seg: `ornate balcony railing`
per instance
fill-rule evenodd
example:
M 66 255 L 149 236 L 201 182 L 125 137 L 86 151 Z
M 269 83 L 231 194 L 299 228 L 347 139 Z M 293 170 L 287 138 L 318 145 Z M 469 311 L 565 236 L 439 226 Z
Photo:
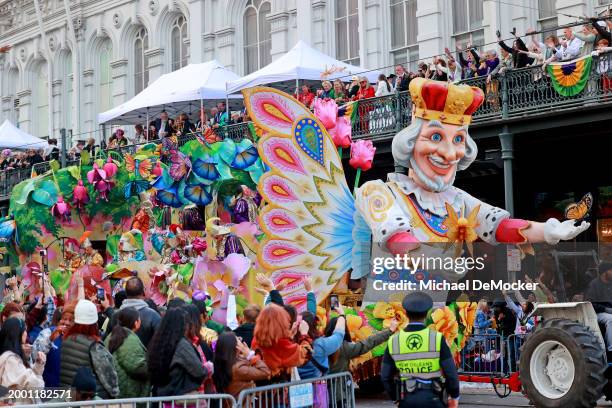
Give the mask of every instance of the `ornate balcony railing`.
M 473 123 L 480 123 L 488 121 L 506 119 L 574 108 L 586 105 L 612 104 L 612 52 L 593 57 L 589 78 L 585 87 L 579 94 L 569 97 L 560 95 L 553 87 L 550 78 L 541 65 L 507 71 L 488 80 L 485 76 L 462 81 L 462 83 L 481 88 L 485 94 L 485 101 L 473 116 Z M 356 110 L 352 126 L 352 134 L 354 139 L 366 138 L 376 140 L 391 138 L 396 133 L 411 123 L 412 102 L 408 91 L 385 96 L 359 100 L 352 108 Z M 9 170 L 0 174 L 0 199 L 5 199 L 14 186 L 32 175 L 32 170 L 37 174 L 42 174 L 50 169 L 48 162 L 38 164 L 32 169 L 23 169 Z M 215 129 L 216 136 L 220 139 L 229 138 L 236 142 L 245 139 L 252 139 L 249 121 Z M 106 152 L 116 157 L 121 157 L 128 153 L 133 153 L 147 142 L 108 150 Z M 179 146 L 197 138 L 202 138 L 201 134 L 190 133 L 179 137 Z M 67 165 L 75 164 L 75 161 L 68 161 Z

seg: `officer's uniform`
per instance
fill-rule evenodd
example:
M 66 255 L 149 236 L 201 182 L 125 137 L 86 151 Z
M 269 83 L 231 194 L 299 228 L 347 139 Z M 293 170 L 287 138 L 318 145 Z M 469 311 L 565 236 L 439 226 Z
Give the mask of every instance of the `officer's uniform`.
M 400 401 L 400 407 L 410 407 L 437 408 L 446 406 L 446 393 L 443 397 L 441 377 L 445 377 L 444 390 L 450 397 L 455 399 L 459 398 L 459 382 L 457 372 L 451 352 L 441 333 L 428 328 L 422 323 L 411 323 L 403 330 L 388 339 L 388 347 L 384 355 L 381 376 L 385 388 L 394 401 Z M 423 313 L 429 310 L 433 305 L 431 298 L 423 293 L 413 293 L 406 296 L 402 305 L 408 312 Z

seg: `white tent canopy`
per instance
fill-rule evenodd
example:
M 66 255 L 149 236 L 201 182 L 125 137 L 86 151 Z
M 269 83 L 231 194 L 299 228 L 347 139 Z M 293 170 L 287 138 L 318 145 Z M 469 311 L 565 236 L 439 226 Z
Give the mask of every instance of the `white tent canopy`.
M 26 132 L 18 128 L 7 119 L 0 127 L 0 148 L 19 149 L 25 150 L 28 149 L 45 149 L 49 147 L 48 143 L 42 139 L 29 134 Z
M 98 122 L 102 124 L 111 121 L 118 124 L 129 124 L 144 123 L 148 112 L 151 119 L 164 109 L 173 115 L 183 111 L 189 113 L 193 111 L 198 112 L 200 107 L 200 100 L 226 100 L 226 83 L 239 78 L 236 74 L 227 69 L 216 60 L 207 62 L 196 64 L 190 64 L 181 69 L 161 76 L 140 93 L 128 101 L 110 110 L 98 115 Z M 239 94 L 234 98 L 241 98 Z
M 324 77 L 329 80 L 340 78 L 346 81 L 350 80 L 351 75 L 363 75 L 372 83 L 376 82 L 381 71 L 368 71 L 364 68 L 351 65 L 333 58 L 310 46 L 303 41 L 299 42 L 286 54 L 264 67 L 246 76 L 233 81 L 228 84 L 228 93 L 232 94 L 243 89 L 259 85 L 292 80 L 321 80 L 324 72 L 335 71 Z

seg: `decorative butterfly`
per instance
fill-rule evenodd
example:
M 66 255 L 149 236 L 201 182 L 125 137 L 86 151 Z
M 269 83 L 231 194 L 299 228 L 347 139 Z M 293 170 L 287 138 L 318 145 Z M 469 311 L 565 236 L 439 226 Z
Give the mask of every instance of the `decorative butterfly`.
M 16 223 L 14 219 L 8 217 L 0 221 L 0 242 L 8 242 L 12 241 L 13 237 L 16 233 Z
M 149 189 L 149 182 L 146 180 L 134 180 L 126 183 L 124 187 L 124 195 L 126 199 L 139 194 Z
M 125 156 L 125 162 L 126 170 L 140 176 L 142 179 L 147 179 L 151 176 L 151 172 L 153 167 L 153 162 L 149 159 L 143 159 L 145 160 L 136 159 L 127 153 Z
M 572 220 L 579 221 L 585 218 L 591 210 L 593 201 L 593 197 L 590 192 L 585 194 L 579 202 L 568 205 L 565 210 L 565 218 Z
M 175 134 L 171 136 L 165 137 L 162 140 L 162 150 L 165 152 L 170 152 L 174 151 L 178 149 L 178 139 Z
M 188 156 L 179 151 L 173 151 L 170 156 L 171 166 L 170 164 L 169 173 L 170 177 L 176 181 L 180 180 L 188 174 L 191 168 L 191 162 Z

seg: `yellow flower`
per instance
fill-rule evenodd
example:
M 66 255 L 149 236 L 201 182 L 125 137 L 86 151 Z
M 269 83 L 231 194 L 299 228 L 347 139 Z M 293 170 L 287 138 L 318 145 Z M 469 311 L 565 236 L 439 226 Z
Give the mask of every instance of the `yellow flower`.
M 355 337 L 358 331 L 361 327 L 363 323 L 363 322 L 360 316 L 354 315 L 346 315 L 347 323 L 348 329 L 349 327 L 349 332 Z
M 445 338 L 448 344 L 452 344 L 458 335 L 458 323 L 454 314 L 449 308 L 445 306 L 444 308 L 440 308 L 434 311 L 431 316 L 433 322 L 429 327 L 441 333 Z
M 468 335 L 472 333 L 474 323 L 477 309 L 477 302 L 457 302 L 457 306 L 459 307 L 459 314 L 462 324 L 465 328 L 464 335 Z
M 316 316 L 318 321 L 318 328 L 320 332 L 324 331 L 327 325 L 327 316 L 326 309 L 320 306 L 317 306 Z
M 372 313 L 375 318 L 384 319 L 392 318 L 394 316 L 395 312 L 394 308 L 393 307 L 390 303 L 384 302 L 377 302 L 374 308 Z

